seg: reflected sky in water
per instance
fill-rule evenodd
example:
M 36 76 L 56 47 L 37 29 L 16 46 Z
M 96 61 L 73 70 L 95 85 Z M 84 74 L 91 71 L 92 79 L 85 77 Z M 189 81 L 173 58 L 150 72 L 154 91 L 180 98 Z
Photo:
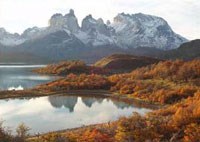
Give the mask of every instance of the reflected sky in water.
M 31 88 L 37 85 L 48 82 L 49 81 L 53 80 L 53 77 L 48 76 L 44 75 L 40 75 L 32 72 L 32 70 L 38 68 L 38 67 L 42 67 L 45 65 L 4 65 L 0 64 L 0 90 L 5 90 L 19 88 Z
M 21 99 L 7 100 L 0 100 L 0 115 L 1 119 L 5 120 L 4 126 L 9 126 L 13 131 L 19 123 L 23 122 L 27 125 L 32 128 L 30 132 L 33 134 L 39 132 L 41 133 L 51 131 L 79 127 L 83 125 L 93 124 L 98 123 L 107 122 L 113 120 L 115 120 L 121 116 L 128 116 L 132 114 L 133 111 L 141 113 L 139 114 L 144 114 L 150 111 L 149 109 L 139 108 L 133 105 L 129 105 L 123 102 L 113 101 L 109 99 L 105 98 L 84 97 L 70 96 L 52 96 L 48 97 L 34 98 L 25 100 Z

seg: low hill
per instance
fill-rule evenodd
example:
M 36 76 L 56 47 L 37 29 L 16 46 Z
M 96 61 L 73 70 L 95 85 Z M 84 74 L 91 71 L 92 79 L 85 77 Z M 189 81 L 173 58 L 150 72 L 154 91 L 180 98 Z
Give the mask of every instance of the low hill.
M 98 61 L 94 64 L 94 66 L 119 72 L 130 71 L 137 68 L 152 64 L 157 63 L 160 61 L 159 59 L 147 57 L 139 56 L 130 55 L 126 54 L 115 54 L 110 56 L 109 56 L 102 59 Z
M 78 60 L 74 60 L 70 61 L 71 60 L 67 61 L 63 61 L 55 64 L 51 64 L 45 67 L 34 70 L 34 72 L 36 72 L 42 74 L 47 74 L 58 75 L 62 75 L 64 76 L 72 73 L 75 74 L 107 74 L 107 71 L 101 68 L 90 66 L 85 63 L 85 62 Z

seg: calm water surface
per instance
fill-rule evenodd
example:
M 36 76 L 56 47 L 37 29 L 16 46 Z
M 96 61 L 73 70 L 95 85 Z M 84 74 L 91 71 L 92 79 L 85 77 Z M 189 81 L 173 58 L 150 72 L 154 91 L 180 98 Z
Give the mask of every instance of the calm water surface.
M 71 128 L 79 127 L 85 125 L 107 122 L 115 120 L 121 116 L 130 116 L 133 112 L 137 112 L 141 114 L 144 114 L 150 111 L 149 109 L 141 108 L 133 105 L 129 105 L 123 102 L 115 101 L 110 99 L 104 98 L 85 97 L 71 96 L 51 96 L 49 97 L 45 97 L 26 99 L 22 99 L 0 100 L 0 116 L 3 121 L 4 119 L 4 126 L 10 127 L 13 131 L 17 126 L 18 124 L 23 122 L 31 128 L 30 134 L 34 134 L 40 132 L 40 133 L 45 132 L 64 129 Z
M 40 75 L 32 72 L 32 70 L 41 67 L 45 66 L 43 65 L 29 65 L 11 64 L 13 65 L 0 64 L 0 90 L 5 90 L 20 89 L 31 88 L 35 86 L 40 84 L 45 83 L 54 79 L 55 78 L 50 76 L 44 75 Z
M 141 108 L 134 105 L 130 105 L 123 102 L 115 101 L 110 99 L 104 98 L 85 97 L 71 96 L 52 96 L 48 97 L 44 97 L 25 99 L 18 99 L 0 100 L 0 121 L 4 121 L 4 126 L 9 127 L 14 134 L 16 128 L 20 123 L 24 123 L 31 128 L 30 134 L 40 133 L 58 130 L 79 127 L 85 125 L 107 122 L 115 120 L 121 116 L 130 116 L 133 112 L 137 112 L 141 114 L 144 114 L 150 111 L 150 109 Z M 56 78 L 54 77 L 43 75 L 39 75 L 30 71 L 44 65 L 22 65 L 18 64 L 8 65 L 0 64 L 0 90 L 19 89 L 30 88 L 40 84 L 48 82 Z

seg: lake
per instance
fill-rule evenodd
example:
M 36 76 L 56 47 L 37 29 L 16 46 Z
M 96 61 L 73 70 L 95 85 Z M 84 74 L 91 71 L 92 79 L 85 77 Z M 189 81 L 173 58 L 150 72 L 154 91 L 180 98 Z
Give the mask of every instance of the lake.
M 85 97 L 76 95 L 77 96 L 54 96 L 34 98 L 22 99 L 12 99 L 0 100 L 0 121 L 3 120 L 3 126 L 9 127 L 14 134 L 16 128 L 20 123 L 24 123 L 31 128 L 30 132 L 31 134 L 40 133 L 71 128 L 79 127 L 85 125 L 107 122 L 115 120 L 121 116 L 130 116 L 133 112 L 137 112 L 141 114 L 144 114 L 150 111 L 150 109 L 142 108 L 132 104 L 131 105 L 123 102 L 110 99 L 106 98 Z M 31 88 L 37 85 L 51 81 L 56 78 L 51 76 L 45 75 L 40 75 L 32 72 L 32 70 L 39 67 L 43 67 L 45 65 L 19 65 L 13 64 L 8 65 L 0 64 L 0 90 L 11 90 L 16 89 L 20 90 L 22 89 Z
M 31 88 L 37 85 L 51 81 L 54 79 L 55 79 L 55 77 L 44 75 L 40 75 L 33 72 L 32 71 L 32 70 L 40 67 L 44 67 L 46 65 L 32 65 L 14 64 L 10 64 L 8 65 L 4 64 L 0 64 L 0 90 L 14 90 L 12 89 L 20 90 L 28 88 Z
M 31 134 L 40 133 L 71 128 L 79 127 L 85 125 L 100 123 L 107 122 L 115 120 L 121 116 L 130 116 L 133 112 L 137 112 L 141 114 L 144 114 L 150 111 L 150 109 L 141 108 L 136 106 L 127 104 L 123 102 L 113 100 L 106 98 L 85 97 L 77 96 L 48 96 L 50 97 L 45 97 L 25 99 L 20 99 L 0 100 L 0 116 L 3 121 L 4 119 L 4 126 L 9 127 L 13 130 L 22 122 L 31 128 L 30 132 Z

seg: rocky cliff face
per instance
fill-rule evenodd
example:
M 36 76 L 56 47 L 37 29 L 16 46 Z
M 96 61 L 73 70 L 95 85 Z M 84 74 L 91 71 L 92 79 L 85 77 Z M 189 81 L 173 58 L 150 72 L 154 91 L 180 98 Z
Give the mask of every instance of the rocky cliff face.
M 114 33 L 114 29 L 113 29 L 109 27 L 104 23 L 103 19 L 100 18 L 97 20 L 92 17 L 92 15 L 88 15 L 83 19 L 81 29 L 78 34 L 75 35 L 83 42 L 87 45 L 92 46 L 110 45 L 114 45 L 115 44 Z
M 69 10 L 71 11 L 67 14 L 63 16 L 62 14 L 57 14 L 53 15 L 49 21 L 49 30 L 63 30 L 68 31 L 72 33 L 75 33 L 79 31 L 80 29 L 79 24 L 78 26 L 78 21 L 75 15 L 73 10 Z

